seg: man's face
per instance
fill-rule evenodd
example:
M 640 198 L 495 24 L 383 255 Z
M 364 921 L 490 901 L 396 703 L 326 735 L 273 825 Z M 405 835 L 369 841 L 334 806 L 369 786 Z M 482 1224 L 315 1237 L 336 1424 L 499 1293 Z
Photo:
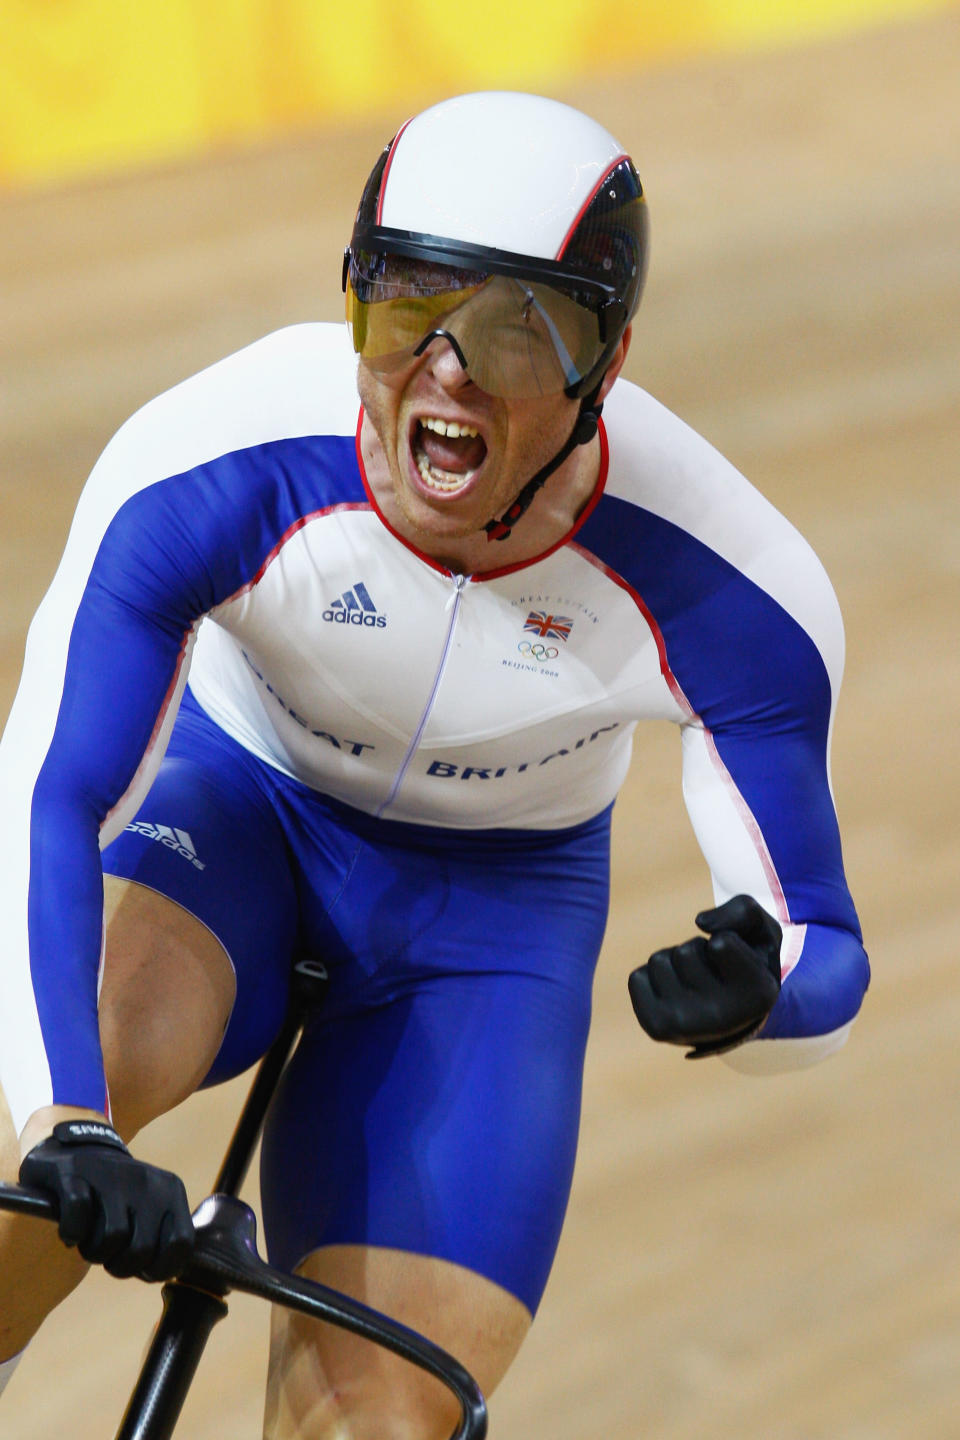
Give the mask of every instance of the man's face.
M 447 341 L 437 338 L 423 355 L 390 372 L 375 370 L 361 359 L 358 372 L 359 395 L 383 453 L 397 506 L 428 554 L 442 542 L 474 534 L 507 509 L 526 482 L 557 453 L 571 432 L 580 405 L 561 393 L 532 399 L 508 399 L 491 396 L 472 383 Z

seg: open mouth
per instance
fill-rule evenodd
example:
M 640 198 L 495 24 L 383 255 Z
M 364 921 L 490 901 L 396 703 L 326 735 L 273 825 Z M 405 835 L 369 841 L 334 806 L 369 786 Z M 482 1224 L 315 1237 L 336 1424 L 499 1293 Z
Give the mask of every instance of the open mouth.
M 466 487 L 482 464 L 487 452 L 486 443 L 475 427 L 424 415 L 415 422 L 411 437 L 411 451 L 416 468 L 425 489 L 435 495 L 453 495 Z

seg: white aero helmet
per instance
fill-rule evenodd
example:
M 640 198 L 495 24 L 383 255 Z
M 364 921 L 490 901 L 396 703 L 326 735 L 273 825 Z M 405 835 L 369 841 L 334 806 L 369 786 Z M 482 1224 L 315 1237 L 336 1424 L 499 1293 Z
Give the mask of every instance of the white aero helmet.
M 647 259 L 647 216 L 642 187 L 631 160 L 604 127 L 565 104 L 531 94 L 484 91 L 445 100 L 407 122 L 381 154 L 365 186 L 345 260 L 343 281 L 354 348 L 373 368 L 388 369 L 422 351 L 434 336 L 445 336 L 475 384 L 495 395 L 529 396 L 562 392 L 579 399 L 596 390 L 641 297 Z

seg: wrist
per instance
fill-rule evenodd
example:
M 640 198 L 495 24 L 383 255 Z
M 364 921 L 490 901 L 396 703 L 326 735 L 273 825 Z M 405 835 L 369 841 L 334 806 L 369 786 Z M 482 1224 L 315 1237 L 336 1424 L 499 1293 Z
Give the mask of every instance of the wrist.
M 58 1122 L 53 1128 L 53 1139 L 65 1146 L 96 1145 L 101 1146 L 105 1145 L 129 1153 L 121 1137 L 111 1125 L 104 1121 L 82 1117 L 74 1117 L 70 1119 Z
M 56 1125 L 65 1122 L 76 1121 L 89 1122 L 111 1128 L 105 1114 L 97 1111 L 68 1106 L 56 1105 L 41 1108 L 32 1114 L 25 1125 L 20 1137 L 20 1153 L 21 1161 L 38 1144 L 52 1135 Z
M 758 1037 L 765 1020 L 753 1024 L 723 1038 L 709 1041 L 688 1041 L 693 1047 L 686 1052 L 685 1059 L 699 1059 L 725 1055 Z

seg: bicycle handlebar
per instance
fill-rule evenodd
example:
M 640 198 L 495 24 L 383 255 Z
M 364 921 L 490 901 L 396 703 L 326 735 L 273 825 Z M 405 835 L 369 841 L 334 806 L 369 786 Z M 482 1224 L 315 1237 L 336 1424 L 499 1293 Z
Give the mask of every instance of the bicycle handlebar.
M 56 1221 L 59 1217 L 58 1207 L 47 1191 L 0 1182 L 0 1208 L 38 1218 Z
M 379 1312 L 321 1284 L 275 1269 L 261 1258 L 256 1247 L 256 1219 L 250 1207 L 232 1196 L 215 1193 L 202 1202 L 193 1215 L 197 1239 L 186 1269 L 174 1283 L 223 1296 L 235 1289 L 341 1327 L 389 1350 L 440 1380 L 455 1396 L 461 1409 L 460 1421 L 450 1440 L 483 1440 L 487 1432 L 487 1413 L 482 1393 L 473 1378 L 457 1360 L 424 1337 Z M 59 1209 L 46 1191 L 0 1183 L 0 1208 L 55 1222 Z

